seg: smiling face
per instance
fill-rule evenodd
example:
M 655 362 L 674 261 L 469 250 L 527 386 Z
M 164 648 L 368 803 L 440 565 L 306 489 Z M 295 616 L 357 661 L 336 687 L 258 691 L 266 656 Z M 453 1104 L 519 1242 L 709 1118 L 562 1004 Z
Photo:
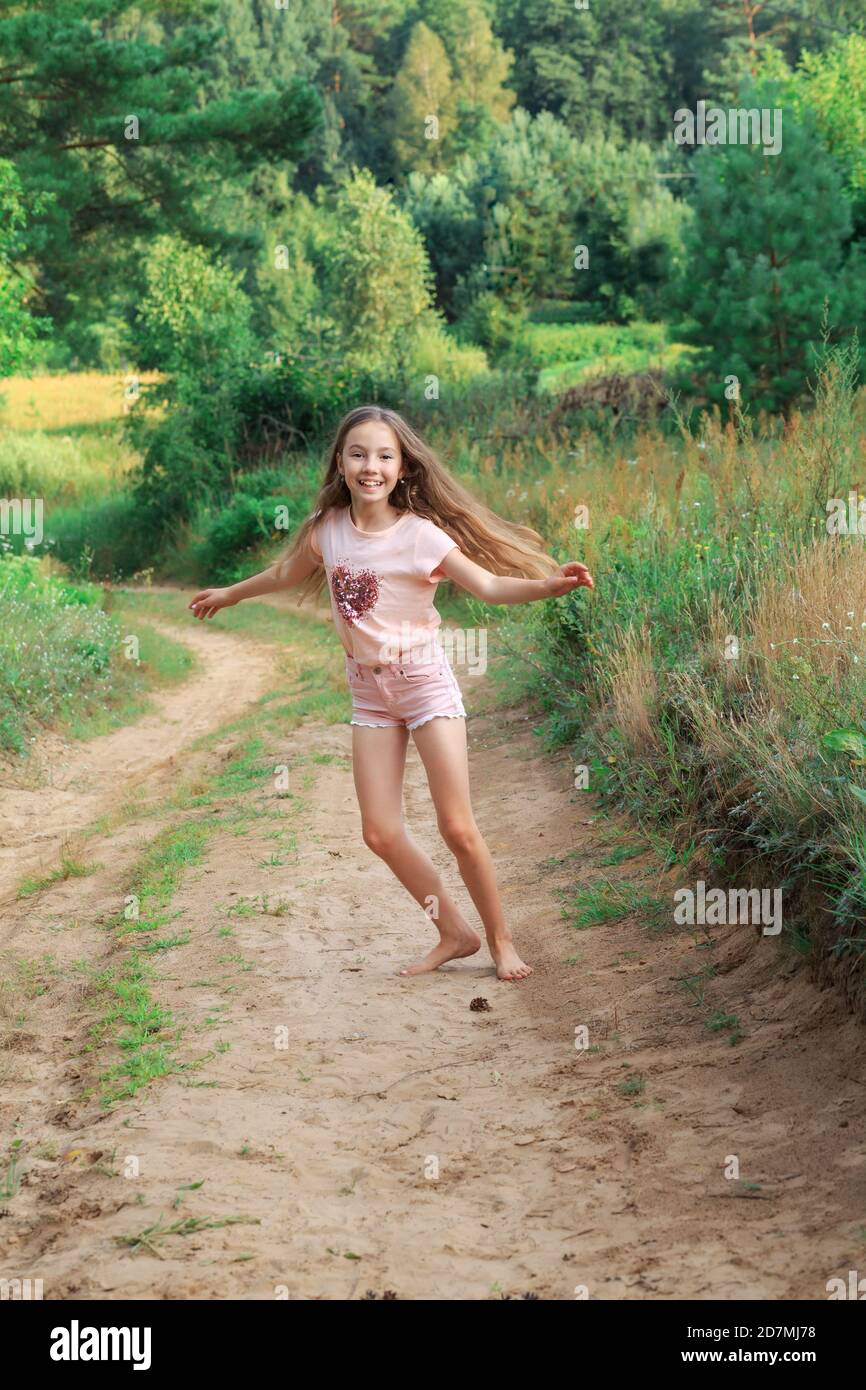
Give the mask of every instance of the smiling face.
M 399 441 L 390 426 L 378 421 L 370 420 L 353 427 L 346 435 L 341 452 L 338 456 L 338 466 L 342 472 L 353 498 L 362 508 L 370 501 L 386 501 L 402 473 L 402 457 Z

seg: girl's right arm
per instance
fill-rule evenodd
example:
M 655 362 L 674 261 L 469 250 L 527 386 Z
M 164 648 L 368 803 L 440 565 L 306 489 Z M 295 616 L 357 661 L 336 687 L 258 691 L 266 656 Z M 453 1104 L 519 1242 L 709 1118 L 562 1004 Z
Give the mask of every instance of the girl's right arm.
M 222 588 L 208 588 L 198 592 L 189 604 L 190 609 L 199 620 L 207 619 L 221 609 L 233 606 L 242 600 L 297 586 L 313 572 L 321 562 L 320 557 L 311 549 L 309 532 L 305 544 L 290 558 L 278 560 L 267 569 L 236 584 Z

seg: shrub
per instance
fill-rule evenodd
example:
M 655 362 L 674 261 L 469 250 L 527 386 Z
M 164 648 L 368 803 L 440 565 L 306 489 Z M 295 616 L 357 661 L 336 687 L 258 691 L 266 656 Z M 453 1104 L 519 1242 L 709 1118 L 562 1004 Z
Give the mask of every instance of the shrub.
M 66 564 L 75 575 L 110 580 L 125 578 L 153 564 L 153 548 L 149 538 L 141 526 L 137 500 L 129 490 L 80 505 L 47 509 L 44 529 L 47 546 L 55 556 Z
M 112 687 L 112 658 L 118 650 L 117 627 L 102 609 L 102 591 L 94 585 L 73 583 L 48 573 L 40 561 L 30 556 L 0 558 L 0 747 L 25 754 L 28 736 L 32 737 L 37 726 L 55 720 L 81 692 L 107 695 Z
M 265 567 L 265 561 L 252 561 L 265 546 L 279 542 L 285 543 L 309 513 L 311 501 L 278 494 L 258 496 L 246 491 L 239 491 L 226 506 L 214 514 L 208 522 L 203 539 L 192 547 L 195 568 L 203 582 L 232 583 L 246 574 Z M 277 519 L 287 523 L 277 527 Z

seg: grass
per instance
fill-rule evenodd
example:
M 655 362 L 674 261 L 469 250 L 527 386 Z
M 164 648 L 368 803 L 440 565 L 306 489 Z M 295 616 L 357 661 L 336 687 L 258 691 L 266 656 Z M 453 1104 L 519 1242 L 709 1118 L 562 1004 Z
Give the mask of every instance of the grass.
M 646 1085 L 645 1078 L 639 1074 L 633 1074 L 616 1084 L 616 1089 L 619 1094 L 625 1097 L 630 1097 L 644 1093 Z
M 609 880 L 582 886 L 575 891 L 571 903 L 562 910 L 569 925 L 579 930 L 609 922 L 618 921 L 634 914 L 641 914 L 648 925 L 657 928 L 664 926 L 671 913 L 661 901 L 630 883 L 615 883 Z
M 677 866 L 715 886 L 784 888 L 783 941 L 807 953 L 816 980 L 837 983 L 860 1015 L 866 1017 L 863 922 L 866 911 L 866 759 L 850 749 L 866 732 L 866 545 L 861 535 L 827 534 L 828 500 L 861 495 L 866 445 L 866 391 L 858 390 L 850 354 L 828 352 L 815 379 L 814 406 L 786 423 L 712 413 L 673 436 L 653 427 L 595 434 L 577 424 L 568 437 L 541 430 L 496 440 L 506 423 L 493 412 L 482 437 L 453 422 L 449 454 L 459 459 L 466 485 L 497 512 L 538 531 L 554 554 L 588 563 L 597 585 L 553 601 L 490 615 L 494 654 L 510 658 L 509 682 L 533 698 L 539 742 L 545 748 L 569 747 L 575 763 L 590 767 L 589 789 L 608 812 L 627 813 L 667 868 Z M 574 903 L 575 926 L 613 919 L 628 902 L 599 887 L 581 890 Z M 589 526 L 574 527 L 577 505 L 588 507 Z M 609 862 L 626 862 L 617 846 Z
M 0 409 L 0 427 L 17 431 L 75 431 L 123 418 L 124 390 L 127 377 L 124 373 L 78 372 L 35 375 L 31 377 L 14 376 L 3 379 Z M 160 379 L 160 373 L 145 372 L 136 374 L 140 384 L 151 383 Z
M 746 1036 L 737 1015 L 728 1013 L 720 1007 L 712 1008 L 706 998 L 707 983 L 717 975 L 717 966 L 712 961 L 698 971 L 688 975 L 682 975 L 678 978 L 677 985 L 692 997 L 694 1007 L 705 1011 L 704 1025 L 710 1032 L 727 1033 L 729 1045 L 735 1046 Z
M 0 1178 L 0 1200 L 11 1200 L 18 1192 L 20 1185 L 20 1174 L 18 1168 L 21 1147 L 24 1142 L 20 1139 L 11 1141 L 9 1159 L 6 1171 Z
M 117 424 L 109 423 L 79 428 L 75 433 L 45 430 L 16 430 L 0 427 L 0 495 L 20 498 L 31 497 L 43 500 L 49 532 L 54 509 L 94 502 L 121 487 L 137 462 L 137 455 L 124 441 Z
M 138 1232 L 119 1235 L 114 1237 L 115 1242 L 130 1249 L 133 1254 L 143 1250 L 163 1259 L 160 1243 L 174 1236 L 186 1236 L 199 1233 L 204 1230 L 218 1229 L 237 1224 L 261 1224 L 260 1218 L 240 1216 L 211 1217 L 186 1217 L 166 1225 L 161 1214 L 158 1221 Z
M 166 923 L 165 910 L 187 869 L 202 862 L 209 836 L 216 827 L 216 822 L 207 819 L 201 822 L 191 822 L 168 828 L 158 834 L 136 867 L 130 882 L 123 922 L 118 928 L 121 935 L 131 932 L 146 932 Z
M 636 321 L 629 324 L 603 324 L 572 322 L 530 322 L 523 327 L 513 349 L 517 360 L 537 372 L 535 389 L 539 397 L 552 397 L 595 377 L 613 374 L 627 375 L 652 370 L 667 370 L 677 365 L 696 350 L 686 345 L 669 341 L 666 324 Z
M 129 614 L 119 607 L 114 617 L 105 611 L 103 589 L 85 582 L 73 582 L 58 573 L 50 560 L 7 555 L 0 558 L 0 748 L 23 757 L 42 728 L 54 728 L 73 738 L 89 738 L 131 721 L 147 708 L 149 691 L 183 679 L 194 669 L 195 659 L 189 649 L 138 620 L 128 622 Z
M 60 866 L 49 875 L 37 878 L 25 878 L 20 884 L 16 893 L 17 898 L 21 899 L 32 896 L 40 892 L 56 883 L 70 879 L 84 877 L 96 872 L 100 865 L 87 865 L 67 854 L 63 854 Z
M 647 845 L 621 845 L 614 848 L 604 857 L 599 862 L 604 866 L 614 866 L 647 853 Z

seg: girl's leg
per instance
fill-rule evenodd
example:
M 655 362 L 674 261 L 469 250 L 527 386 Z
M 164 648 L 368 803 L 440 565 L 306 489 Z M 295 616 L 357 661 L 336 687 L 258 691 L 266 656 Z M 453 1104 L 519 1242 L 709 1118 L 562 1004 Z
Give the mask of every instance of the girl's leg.
M 532 973 L 532 968 L 523 962 L 516 951 L 502 911 L 492 858 L 475 821 L 471 805 L 465 720 L 460 718 L 435 717 L 412 732 L 425 768 L 441 835 L 456 857 L 461 875 L 484 924 L 488 945 L 501 980 L 518 980 Z
M 402 793 L 408 735 L 406 727 L 378 728 L 352 725 L 353 773 L 361 814 L 363 837 L 366 844 L 387 863 L 395 875 L 436 924 L 441 940 L 425 961 L 400 972 L 409 975 L 432 969 L 450 959 L 470 955 L 480 950 L 480 939 L 448 894 L 437 870 L 425 852 L 410 838 L 403 818 Z

